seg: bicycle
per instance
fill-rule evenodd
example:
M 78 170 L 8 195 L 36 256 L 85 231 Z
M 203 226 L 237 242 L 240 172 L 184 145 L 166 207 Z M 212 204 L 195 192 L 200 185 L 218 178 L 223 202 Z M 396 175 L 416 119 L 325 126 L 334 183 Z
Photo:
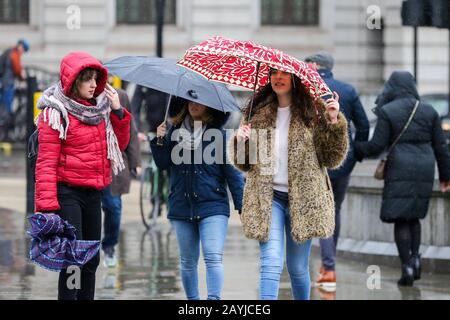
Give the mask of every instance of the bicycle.
M 158 217 L 160 217 L 162 212 L 162 206 L 166 206 L 167 210 L 168 194 L 168 181 L 167 172 L 159 170 L 154 160 L 150 148 L 149 157 L 149 165 L 143 169 L 140 179 L 140 194 L 139 199 L 141 216 L 143 223 L 147 230 L 154 228 L 157 223 Z M 148 137 L 149 142 L 152 138 L 150 133 Z

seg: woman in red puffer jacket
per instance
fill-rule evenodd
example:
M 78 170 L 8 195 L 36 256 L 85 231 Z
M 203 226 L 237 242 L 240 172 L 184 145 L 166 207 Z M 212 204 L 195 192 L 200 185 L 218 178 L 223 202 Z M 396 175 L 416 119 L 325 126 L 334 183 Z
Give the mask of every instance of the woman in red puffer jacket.
M 47 89 L 39 101 L 38 108 L 42 111 L 37 120 L 39 143 L 36 174 L 35 212 L 56 212 L 76 228 L 77 240 L 101 240 L 101 191 L 111 183 L 111 168 L 116 174 L 124 168 L 121 152 L 127 147 L 130 136 L 130 113 L 120 105 L 117 92 L 107 84 L 107 71 L 98 60 L 85 52 L 72 52 L 62 59 L 60 71 L 60 82 Z M 67 274 L 66 270 L 62 270 L 59 277 L 58 298 L 72 300 L 93 299 L 95 291 L 95 274 L 99 261 L 99 253 L 81 268 L 81 288 L 77 290 L 67 288 L 67 279 L 72 274 Z

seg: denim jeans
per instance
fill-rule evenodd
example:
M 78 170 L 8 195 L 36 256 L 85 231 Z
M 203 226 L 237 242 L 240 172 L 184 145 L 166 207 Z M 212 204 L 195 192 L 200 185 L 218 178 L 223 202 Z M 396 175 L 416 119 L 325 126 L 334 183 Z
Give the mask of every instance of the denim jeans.
M 335 205 L 335 228 L 333 236 L 325 239 L 320 239 L 321 256 L 322 264 L 326 271 L 335 271 L 336 250 L 340 231 L 340 214 L 341 206 L 345 197 L 349 183 L 350 175 L 341 177 L 332 179 L 330 178 L 333 190 Z
M 102 242 L 102 249 L 112 248 L 118 243 L 120 231 L 120 227 L 122 208 L 122 203 L 121 196 L 113 196 L 111 193 L 111 187 L 109 186 L 101 192 L 102 198 L 102 206 L 104 213 L 104 236 Z
M 310 291 L 309 257 L 310 255 L 311 239 L 301 244 L 296 243 L 291 236 L 291 230 L 289 208 L 288 203 L 281 203 L 281 201 L 274 200 L 272 206 L 272 219 L 268 242 L 260 242 L 260 300 L 275 300 L 278 298 L 279 284 L 284 265 L 284 253 L 285 241 L 284 234 L 286 234 L 286 259 L 288 272 L 290 276 L 293 296 L 295 300 L 309 300 Z
M 200 252 L 200 243 L 201 243 L 206 269 L 207 300 L 220 300 L 223 287 L 224 277 L 224 273 L 222 260 L 224 245 L 228 224 L 228 217 L 223 215 L 215 215 L 204 218 L 197 222 L 192 222 L 181 220 L 172 219 L 172 224 L 175 230 L 179 247 L 181 265 L 180 267 L 183 286 L 188 300 L 200 300 L 198 285 L 198 263 Z
M 11 115 L 12 111 L 12 107 L 15 95 L 15 88 L 14 84 L 12 84 L 8 86 L 2 89 L 1 88 L 2 92 L 0 92 L 0 107 L 4 107 Z

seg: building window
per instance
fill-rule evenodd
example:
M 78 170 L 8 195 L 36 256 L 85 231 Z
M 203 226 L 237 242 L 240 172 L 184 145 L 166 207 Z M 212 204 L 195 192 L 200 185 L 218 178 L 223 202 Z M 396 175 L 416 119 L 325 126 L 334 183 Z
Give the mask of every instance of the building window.
M 271 0 L 261 0 L 261 25 L 319 25 L 319 0 L 279 0 L 275 1 Z
M 117 24 L 156 24 L 156 15 L 155 0 L 116 0 L 117 8 Z M 176 24 L 176 0 L 165 0 L 164 19 L 164 24 Z
M 0 23 L 7 24 L 18 23 L 25 24 L 29 24 L 29 0 L 0 0 Z

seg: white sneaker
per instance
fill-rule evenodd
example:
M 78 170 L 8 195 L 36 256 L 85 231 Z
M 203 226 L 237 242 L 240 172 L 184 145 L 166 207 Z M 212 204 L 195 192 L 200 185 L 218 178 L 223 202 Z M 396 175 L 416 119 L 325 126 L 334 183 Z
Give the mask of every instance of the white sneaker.
M 104 266 L 110 268 L 114 268 L 117 264 L 117 258 L 115 254 L 114 249 L 108 249 L 110 250 L 105 250 L 104 261 Z
M 116 278 L 115 274 L 107 274 L 104 279 L 104 289 L 114 289 L 116 285 Z

